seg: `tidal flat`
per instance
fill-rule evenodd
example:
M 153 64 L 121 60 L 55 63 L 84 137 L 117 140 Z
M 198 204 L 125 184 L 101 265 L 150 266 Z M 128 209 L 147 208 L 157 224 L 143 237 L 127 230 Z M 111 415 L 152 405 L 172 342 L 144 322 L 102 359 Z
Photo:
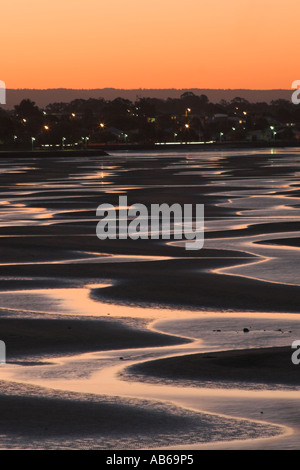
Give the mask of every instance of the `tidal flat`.
M 0 364 L 0 449 L 299 449 L 300 430 L 299 409 L 300 366 L 292 363 L 292 342 L 300 339 L 299 235 L 300 231 L 300 150 L 295 148 L 275 149 L 134 152 L 114 151 L 107 155 L 33 156 L 0 159 L 0 339 L 6 343 L 6 364 Z M 197 251 L 186 251 L 184 239 L 97 239 L 97 209 L 100 204 L 118 205 L 119 196 L 126 196 L 129 204 L 204 204 L 204 247 Z

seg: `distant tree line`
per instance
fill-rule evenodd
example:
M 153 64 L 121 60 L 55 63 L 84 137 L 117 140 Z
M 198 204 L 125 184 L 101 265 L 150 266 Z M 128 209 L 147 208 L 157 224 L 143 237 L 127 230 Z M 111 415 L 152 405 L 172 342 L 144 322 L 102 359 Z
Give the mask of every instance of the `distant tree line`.
M 52 103 L 41 109 L 32 100 L 25 99 L 12 110 L 8 111 L 0 108 L 0 144 L 2 148 L 23 148 L 47 146 L 74 146 L 83 147 L 108 143 L 139 143 L 232 140 L 260 139 L 264 136 L 276 139 L 291 140 L 300 138 L 300 107 L 287 100 L 280 99 L 269 103 L 252 103 L 242 98 L 237 97 L 229 102 L 224 100 L 219 103 L 210 103 L 206 95 L 199 96 L 187 91 L 178 98 L 159 99 L 155 98 L 137 98 L 135 102 L 120 98 L 109 101 L 102 99 L 77 99 L 68 103 Z

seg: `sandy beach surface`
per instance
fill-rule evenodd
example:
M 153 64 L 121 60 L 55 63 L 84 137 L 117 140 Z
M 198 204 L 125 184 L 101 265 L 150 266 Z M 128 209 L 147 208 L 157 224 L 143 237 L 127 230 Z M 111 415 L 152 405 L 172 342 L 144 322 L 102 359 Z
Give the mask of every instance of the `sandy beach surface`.
M 300 153 L 298 149 L 285 149 L 147 152 L 114 152 L 110 155 L 6 158 L 0 158 L 0 338 L 6 345 L 6 364 L 0 364 L 0 449 L 299 449 L 300 435 L 300 366 L 292 363 L 292 343 L 300 338 L 300 297 L 299 264 L 300 213 L 299 184 Z M 119 195 L 127 195 L 129 204 L 205 204 L 205 247 L 198 251 L 186 251 L 182 240 L 99 240 L 96 236 L 96 209 L 102 202 L 117 206 Z

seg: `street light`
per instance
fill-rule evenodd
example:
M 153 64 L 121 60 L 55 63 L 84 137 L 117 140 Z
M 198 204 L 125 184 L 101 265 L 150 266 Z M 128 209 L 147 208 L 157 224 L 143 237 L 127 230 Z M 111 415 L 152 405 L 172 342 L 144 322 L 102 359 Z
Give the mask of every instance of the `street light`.
M 34 149 L 34 143 L 36 139 L 33 137 L 31 137 L 32 148 L 32 152 Z
M 64 137 L 62 137 L 62 149 L 64 149 L 65 145 L 66 138 Z
M 272 136 L 275 141 L 275 137 L 277 133 L 276 131 L 275 133 L 275 127 L 274 126 L 270 126 L 270 130 L 272 131 Z

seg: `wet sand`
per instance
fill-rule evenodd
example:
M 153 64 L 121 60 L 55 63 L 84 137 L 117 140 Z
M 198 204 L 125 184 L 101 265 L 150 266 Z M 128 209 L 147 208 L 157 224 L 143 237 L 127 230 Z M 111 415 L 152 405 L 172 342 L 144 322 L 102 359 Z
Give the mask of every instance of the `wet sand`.
M 34 358 L 49 359 L 66 354 L 75 354 L 94 351 L 102 351 L 116 349 L 168 346 L 187 342 L 186 340 L 145 330 L 142 324 L 138 324 L 139 328 L 133 328 L 114 320 L 78 319 L 70 317 L 68 319 L 8 318 L 1 318 L 0 323 L 1 339 L 7 344 L 7 362 L 12 363 L 22 359 L 28 362 Z
M 187 355 L 151 361 L 139 364 L 128 368 L 125 373 L 134 375 L 139 373 L 142 379 L 149 380 L 158 378 L 165 379 L 172 381 L 180 380 L 198 382 L 211 384 L 218 382 L 226 382 L 226 386 L 236 387 L 243 386 L 243 388 L 250 384 L 256 384 L 258 388 L 268 385 L 275 385 L 282 388 L 286 385 L 300 386 L 300 375 L 299 368 L 291 362 L 291 357 L 294 350 L 289 347 L 283 347 L 281 348 L 271 348 L 240 350 L 208 353 L 203 354 Z
M 229 436 L 233 439 L 244 437 L 253 438 L 258 434 L 263 436 L 278 435 L 280 431 L 279 427 L 257 423 L 253 424 L 242 420 L 232 420 L 205 413 L 199 414 L 173 406 L 139 400 L 120 399 L 102 396 L 59 392 L 38 387 L 26 386 L 11 382 L 1 382 L 0 405 L 1 420 L 0 433 L 7 436 L 2 440 L 0 448 L 13 449 L 83 449 L 137 449 L 151 446 L 158 447 L 175 444 L 187 440 L 192 443 L 211 441 L 219 441 Z M 222 432 L 226 426 L 227 432 Z
M 147 448 L 210 444 L 221 441 L 254 440 L 275 436 L 284 432 L 281 426 L 293 428 L 295 424 L 283 418 L 276 423 L 275 408 L 269 422 L 259 415 L 248 416 L 247 406 L 234 409 L 220 406 L 210 408 L 210 414 L 185 396 L 186 390 L 182 388 L 183 398 L 174 400 L 164 387 L 169 380 L 180 395 L 182 384 L 201 388 L 206 380 L 222 393 L 224 383 L 263 388 L 300 386 L 298 368 L 292 365 L 290 343 L 278 349 L 266 339 L 265 347 L 260 349 L 231 350 L 191 354 L 191 348 L 197 348 L 191 329 L 188 335 L 154 331 L 151 327 L 152 322 L 168 315 L 173 320 L 171 308 L 176 308 L 183 315 L 200 315 L 218 312 L 225 316 L 234 311 L 267 314 L 276 328 L 276 313 L 299 313 L 300 289 L 297 272 L 298 261 L 297 242 L 300 230 L 300 211 L 297 206 L 299 182 L 295 175 L 300 165 L 300 155 L 297 149 L 273 150 L 161 153 L 117 153 L 111 156 L 42 158 L 2 159 L 0 163 L 0 338 L 7 344 L 7 364 L 0 369 L 1 448 Z M 96 207 L 103 202 L 117 205 L 119 194 L 128 194 L 128 203 L 200 203 L 205 205 L 205 248 L 198 252 L 185 251 L 179 243 L 150 240 L 111 240 L 100 242 L 96 236 Z M 90 284 L 90 301 L 99 306 L 97 318 L 80 317 L 85 308 L 84 301 L 68 315 L 50 297 L 54 289 L 80 289 Z M 113 388 L 97 379 L 96 369 L 103 367 L 110 381 L 117 360 L 119 374 Z M 143 392 L 126 391 L 129 371 L 131 380 L 146 382 Z M 152 314 L 133 320 L 129 312 L 138 307 L 153 307 Z M 164 391 L 155 401 L 147 382 L 154 379 Z M 75 382 L 68 380 L 67 362 L 74 356 L 80 357 L 72 370 Z M 89 372 L 84 353 L 105 353 L 101 367 L 95 355 L 89 357 Z M 119 305 L 121 312 L 109 319 L 110 306 Z M 49 296 L 32 292 L 40 288 L 49 291 Z M 292 250 L 283 252 L 281 244 Z M 92 286 L 107 282 L 107 287 Z

